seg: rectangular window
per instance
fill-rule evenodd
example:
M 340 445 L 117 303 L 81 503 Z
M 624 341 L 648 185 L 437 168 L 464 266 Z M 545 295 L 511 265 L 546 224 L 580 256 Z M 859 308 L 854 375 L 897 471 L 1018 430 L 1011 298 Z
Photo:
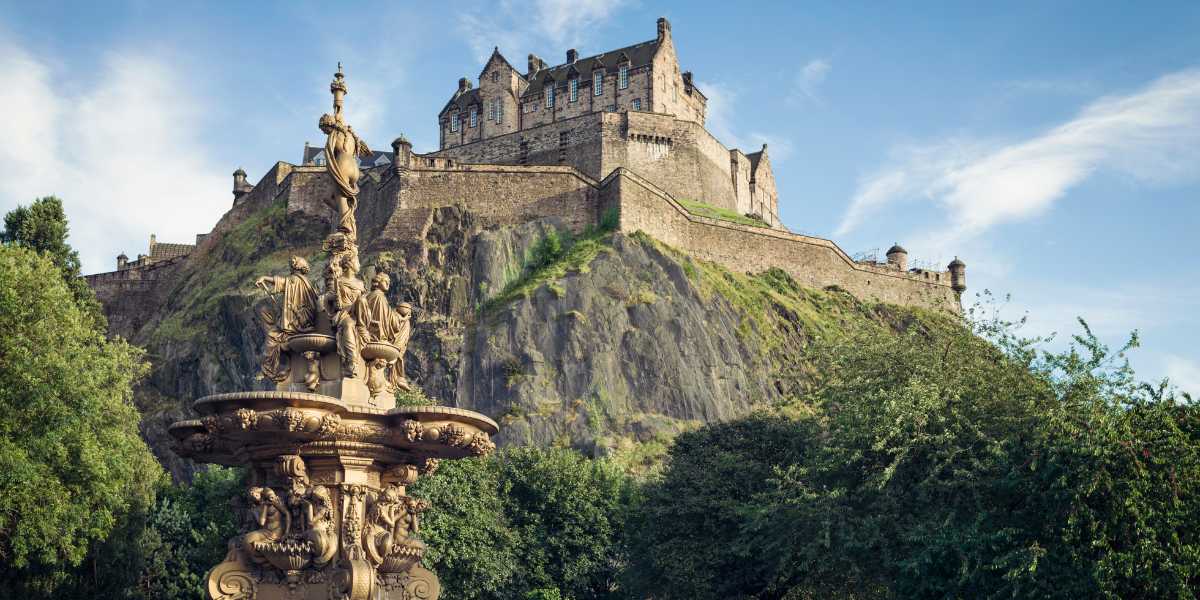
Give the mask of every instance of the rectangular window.
M 629 82 L 629 69 L 628 65 L 622 65 L 619 67 L 618 80 L 618 89 L 627 89 Z
M 636 98 L 632 100 L 632 109 L 635 111 L 640 111 L 641 109 L 641 100 L 640 98 Z
M 451 115 L 450 122 L 450 132 L 459 132 L 459 114 L 456 112 Z
M 602 70 L 598 70 L 593 73 L 593 93 L 595 96 L 599 96 L 603 94 L 603 80 L 604 74 Z
M 477 106 L 472 106 L 469 111 L 469 123 L 471 128 L 477 127 L 478 123 L 478 110 Z
M 493 99 L 488 102 L 488 107 L 489 111 L 488 115 L 488 119 L 492 121 L 496 120 L 497 99 Z
M 545 89 L 545 106 L 548 108 L 553 108 L 555 100 L 554 95 L 555 91 L 553 85 L 548 85 Z
M 501 124 L 503 120 L 503 105 L 500 99 L 496 99 L 496 123 Z
M 578 100 L 578 77 L 569 79 L 569 99 L 572 103 Z

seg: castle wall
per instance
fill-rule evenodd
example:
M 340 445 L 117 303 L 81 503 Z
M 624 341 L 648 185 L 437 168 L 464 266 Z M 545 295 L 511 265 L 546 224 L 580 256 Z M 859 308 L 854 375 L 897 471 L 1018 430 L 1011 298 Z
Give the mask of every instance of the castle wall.
M 703 125 L 706 117 L 706 101 L 696 91 L 685 84 L 680 71 L 677 56 L 668 25 L 662 40 L 653 61 L 653 73 L 654 73 L 651 110 L 655 112 L 673 115 L 680 119 L 691 121 Z
M 772 168 L 764 146 L 763 154 L 753 174 L 753 187 L 751 191 L 751 207 L 749 212 L 761 215 L 766 222 L 773 226 L 781 226 L 782 222 L 779 217 L 778 210 L 778 199 L 775 181 Z
M 669 195 L 638 175 L 623 169 L 615 172 L 600 185 L 602 206 L 620 206 L 620 230 L 628 232 L 641 231 L 694 257 L 716 263 L 738 272 L 759 272 L 772 268 L 780 268 L 792 275 L 803 286 L 819 289 L 836 285 L 862 299 L 951 311 L 956 314 L 962 312 L 957 295 L 951 288 L 949 273 L 904 273 L 882 266 L 877 267 L 857 264 L 831 241 L 772 229 L 742 226 L 690 214 Z
M 154 307 L 158 306 L 155 297 L 158 282 L 171 276 L 187 259 L 183 256 L 117 271 L 88 275 L 83 278 L 94 292 L 109 323 L 108 333 L 130 339 L 154 314 Z
M 633 170 L 678 198 L 699 201 L 744 213 L 751 207 L 750 175 L 748 159 L 739 176 L 744 192 L 735 191 L 730 151 L 698 123 L 674 118 L 669 115 L 640 112 L 589 113 L 543 126 L 435 152 L 431 156 L 451 158 L 460 163 L 495 164 L 566 165 L 574 167 L 588 176 L 599 180 L 621 167 Z M 774 181 L 764 182 L 762 190 L 774 193 Z

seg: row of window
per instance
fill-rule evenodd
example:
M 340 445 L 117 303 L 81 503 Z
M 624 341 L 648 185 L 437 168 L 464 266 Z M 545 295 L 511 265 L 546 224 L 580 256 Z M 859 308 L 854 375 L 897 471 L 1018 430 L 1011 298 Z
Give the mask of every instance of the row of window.
M 502 123 L 503 113 L 503 105 L 497 100 L 493 100 L 489 103 L 491 114 L 491 119 L 498 123 Z M 460 129 L 460 117 L 458 113 L 452 113 L 450 119 L 450 131 L 457 133 Z M 469 111 L 469 127 L 474 128 L 478 126 L 478 113 L 476 107 L 472 106 Z M 631 110 L 636 111 L 642 111 L 642 103 L 640 98 L 634 98 L 630 104 Z M 535 107 L 533 103 L 524 104 L 524 113 L 532 112 Z M 611 105 L 605 108 L 610 111 L 615 111 L 617 106 Z
M 593 74 L 592 90 L 594 96 L 603 96 L 603 80 L 605 72 L 597 69 Z M 568 80 L 568 93 L 569 101 L 573 102 L 578 101 L 579 93 L 579 81 L 577 77 L 573 77 Z M 629 84 L 629 70 L 628 65 L 620 65 L 618 73 L 618 89 L 627 89 Z M 553 84 L 544 89 L 545 106 L 550 109 L 555 105 L 556 95 L 556 88 Z

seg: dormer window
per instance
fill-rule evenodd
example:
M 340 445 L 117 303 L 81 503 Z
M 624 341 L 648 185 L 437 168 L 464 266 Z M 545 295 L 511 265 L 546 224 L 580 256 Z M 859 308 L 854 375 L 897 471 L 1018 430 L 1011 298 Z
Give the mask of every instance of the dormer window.
M 574 102 L 578 100 L 578 77 L 574 77 L 569 80 L 569 101 Z
M 618 89 L 627 89 L 629 82 L 629 67 L 627 64 L 623 64 L 619 67 L 618 78 Z
M 545 104 L 546 108 L 553 108 L 555 101 L 554 94 L 555 96 L 555 90 L 552 82 L 548 82 L 547 86 L 545 88 Z
M 450 132 L 458 132 L 460 127 L 459 116 L 459 112 L 455 112 L 451 114 L 450 121 Z
M 603 80 L 604 74 L 603 70 L 598 70 L 593 72 L 593 94 L 600 97 L 603 93 Z
M 478 123 L 478 106 L 471 106 L 469 112 L 469 127 L 473 128 L 477 127 Z

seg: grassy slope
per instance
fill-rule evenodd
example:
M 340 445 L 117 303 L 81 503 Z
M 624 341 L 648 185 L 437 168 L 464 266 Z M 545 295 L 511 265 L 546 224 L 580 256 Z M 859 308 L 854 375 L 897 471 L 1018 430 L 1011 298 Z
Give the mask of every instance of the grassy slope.
M 733 222 L 738 224 L 759 227 L 768 227 L 764 221 L 743 215 L 729 209 L 717 207 L 706 203 L 692 200 L 680 199 L 675 200 L 690 212 L 695 215 Z

